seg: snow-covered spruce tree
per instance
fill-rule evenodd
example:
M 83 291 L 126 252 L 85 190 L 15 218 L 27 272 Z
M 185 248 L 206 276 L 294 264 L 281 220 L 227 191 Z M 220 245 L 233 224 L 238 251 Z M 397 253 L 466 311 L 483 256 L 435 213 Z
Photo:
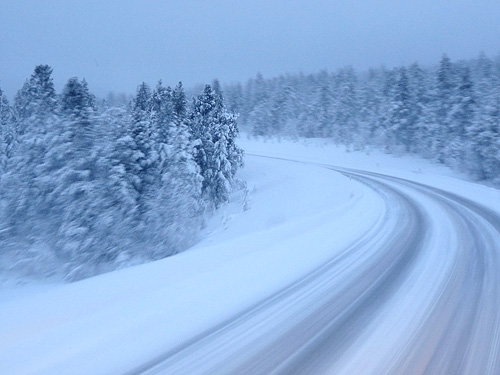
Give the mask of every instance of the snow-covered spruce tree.
M 86 84 L 76 78 L 70 78 L 64 88 L 61 97 L 60 111 L 62 119 L 60 137 L 56 134 L 46 158 L 45 174 L 49 177 L 49 182 L 55 184 L 49 197 L 55 218 L 59 218 L 56 248 L 58 255 L 68 266 L 68 279 L 76 279 L 96 273 L 95 269 L 101 264 L 107 263 L 117 255 L 111 253 L 101 244 L 103 236 L 101 232 L 104 228 L 98 225 L 98 218 L 102 217 L 105 206 L 102 198 L 99 165 L 99 154 L 96 145 L 95 131 L 96 115 L 93 108 L 91 95 Z
M 482 52 L 477 59 L 472 61 L 472 64 L 467 64 L 471 71 L 470 79 L 473 82 L 476 102 L 476 112 L 479 121 L 487 122 L 487 118 L 489 115 L 491 107 L 498 90 L 498 78 L 495 74 L 494 65 L 493 61 Z
M 450 115 L 453 104 L 453 93 L 456 85 L 453 65 L 448 57 L 444 55 L 440 62 L 437 74 L 436 89 L 436 95 L 434 98 L 436 129 L 434 136 L 434 152 L 438 161 L 444 163 L 446 162 L 447 156 L 447 144 L 450 133 L 450 128 L 452 125 Z
M 172 92 L 172 101 L 174 116 L 179 120 L 186 122 L 188 113 L 187 108 L 187 100 L 185 91 L 182 82 L 178 82 L 177 86 L 176 86 Z
M 11 157 L 12 145 L 13 147 L 14 128 L 13 130 L 14 120 L 12 110 L 6 97 L 0 87 L 0 173 L 2 174 L 6 172 L 8 159 Z
M 483 150 L 484 156 L 483 172 L 486 179 L 492 180 L 497 183 L 500 183 L 500 92 L 498 92 L 495 99 L 490 108 L 487 124 L 488 124 L 487 135 L 489 138 L 488 146 Z
M 202 178 L 199 168 L 194 159 L 194 146 L 192 142 L 189 127 L 188 109 L 186 96 L 181 82 L 179 82 L 172 92 L 172 100 L 174 112 L 171 124 L 171 143 L 176 147 L 172 147 L 172 151 L 170 157 L 172 169 L 171 176 L 179 176 L 177 190 L 184 190 L 183 196 L 187 200 L 184 208 L 186 216 L 192 219 L 201 214 L 203 209 L 201 202 L 201 194 Z M 237 128 L 232 135 L 237 137 Z
M 138 166 L 134 149 L 135 143 L 129 132 L 131 120 L 129 113 L 123 108 L 115 107 L 105 111 L 98 117 L 97 125 L 105 131 L 101 138 L 99 149 L 100 192 L 102 205 L 102 214 L 95 219 L 100 230 L 102 245 L 110 254 L 116 254 L 116 258 L 112 260 L 115 266 L 120 266 L 129 262 L 131 258 L 147 257 L 143 254 L 137 254 L 138 244 L 143 242 L 143 231 L 138 230 L 141 219 L 138 214 L 139 194 L 137 187 L 141 184 L 138 180 Z
M 410 146 L 410 152 L 417 153 L 425 157 L 431 157 L 432 153 L 432 136 L 431 132 L 434 118 L 430 104 L 431 100 L 430 94 L 430 90 L 426 75 L 422 68 L 417 63 L 413 63 L 408 70 L 410 98 L 411 96 L 410 125 L 413 130 L 413 140 Z
M 41 221 L 47 208 L 44 189 L 40 184 L 41 175 L 40 169 L 49 148 L 49 135 L 59 124 L 57 109 L 58 102 L 51 75 L 52 69 L 47 65 L 38 65 L 31 77 L 26 82 L 16 97 L 14 115 L 16 119 L 15 131 L 13 136 L 12 155 L 9 161 L 8 171 L 2 178 L 2 196 L 6 198 L 7 205 L 4 212 L 6 215 L 8 227 L 12 229 L 12 235 L 19 234 L 23 236 L 30 242 L 36 241 L 39 234 L 44 232 L 45 224 Z
M 154 141 L 156 151 L 161 151 L 161 156 L 158 152 L 157 160 L 158 164 L 162 164 L 162 159 L 166 159 L 164 147 L 169 141 L 169 132 L 170 130 L 168 125 L 172 120 L 174 116 L 173 92 L 171 88 L 163 86 L 162 82 L 160 80 L 151 96 L 149 112 L 149 117 L 151 133 L 151 137 Z M 182 111 L 182 107 L 177 110 Z
M 282 133 L 285 128 L 286 120 L 287 120 L 285 111 L 287 98 L 285 89 L 281 86 L 280 81 L 282 80 L 278 80 L 275 91 L 270 99 L 269 128 L 269 134 L 274 135 L 280 137 Z
M 243 88 L 240 82 L 232 86 L 228 86 L 224 88 L 224 91 L 230 91 L 230 94 L 226 97 L 231 100 L 226 100 L 226 107 L 230 112 L 235 113 L 242 113 L 245 109 Z
M 336 78 L 337 82 L 337 101 L 335 111 L 335 124 L 338 129 L 336 141 L 347 145 L 353 144 L 358 128 L 358 113 L 359 109 L 357 103 L 357 78 L 352 67 L 348 67 L 340 71 Z
M 486 121 L 475 121 L 469 129 L 468 133 L 470 140 L 463 146 L 468 148 L 469 158 L 467 161 L 468 172 L 480 180 L 488 180 L 500 183 L 500 98 L 490 109 L 489 116 L 482 118 Z
M 137 185 L 136 188 L 139 195 L 139 214 L 142 215 L 147 211 L 147 201 L 154 189 L 155 175 L 155 170 L 154 166 L 157 161 L 157 156 L 155 152 L 153 143 L 151 117 L 152 115 L 152 91 L 146 83 L 142 83 L 137 89 L 137 93 L 132 104 L 132 117 L 131 126 L 129 133 L 133 141 L 133 153 L 135 161 L 135 169 Z
M 214 137 L 216 144 L 216 149 L 219 148 L 225 148 L 226 152 L 220 155 L 226 155 L 230 165 L 230 169 L 228 174 L 224 174 L 228 177 L 229 182 L 232 182 L 236 173 L 239 168 L 243 167 L 244 162 L 243 159 L 244 153 L 242 149 L 238 147 L 235 141 L 239 134 L 237 122 L 238 115 L 227 111 L 225 107 L 222 95 L 216 97 L 218 121 L 219 125 Z M 220 146 L 217 145 L 220 142 Z
M 269 103 L 270 105 L 269 95 L 269 91 L 265 81 L 261 73 L 258 73 L 255 79 L 251 83 L 248 88 L 250 90 L 249 95 L 249 122 L 252 127 L 252 135 L 259 136 L 268 135 L 270 132 L 271 117 Z
M 52 68 L 47 65 L 37 65 L 29 80 L 26 81 L 21 90 L 16 94 L 14 106 L 16 119 L 19 126 L 19 133 L 22 134 L 35 130 L 39 130 L 43 128 L 40 123 L 46 120 L 53 115 L 56 111 L 58 103 L 52 77 Z
M 469 153 L 467 149 L 471 143 L 473 143 L 475 138 L 485 130 L 485 125 L 475 122 L 475 96 L 470 75 L 470 69 L 464 65 L 459 73 L 459 82 L 452 99 L 453 104 L 450 113 L 450 117 L 452 124 L 449 134 L 447 149 L 447 156 L 448 162 L 452 167 L 467 169 L 466 163 L 468 159 L 471 164 L 481 164 L 482 160 L 477 160 L 477 158 L 482 159 L 474 146 Z M 473 169 L 482 169 L 473 167 Z M 467 157 L 467 153 L 471 159 Z
M 203 93 L 194 99 L 189 122 L 191 135 L 195 145 L 195 154 L 194 158 L 199 167 L 203 178 L 202 187 L 202 192 L 206 200 L 216 208 L 228 200 L 231 186 L 235 172 L 242 164 L 242 150 L 234 143 L 238 132 L 235 115 L 227 112 L 224 106 L 222 97 L 214 92 L 209 85 L 206 85 Z
M 391 148 L 397 148 L 397 146 L 402 146 L 406 152 L 409 152 L 414 139 L 414 130 L 410 121 L 411 117 L 411 107 L 409 85 L 406 68 L 402 67 L 399 71 L 397 81 L 394 90 L 389 117 L 390 125 L 388 142 Z
M 366 145 L 372 145 L 377 144 L 381 136 L 378 126 L 378 121 L 381 104 L 381 88 L 379 83 L 382 75 L 374 69 L 370 69 L 367 73 L 363 80 L 360 81 L 359 98 L 359 102 L 360 108 L 359 117 L 361 133 L 360 141 Z
M 201 183 L 202 179 L 198 167 L 193 158 L 193 145 L 191 141 L 187 123 L 186 97 L 181 82 L 173 89 L 163 87 L 160 82 L 153 93 L 152 118 L 153 136 L 155 140 L 155 149 L 158 156 L 156 165 L 157 185 L 149 203 L 149 208 L 146 215 L 149 237 L 152 243 L 152 258 L 160 258 L 178 252 L 192 242 L 201 225 L 202 204 L 201 197 Z
M 1 239 L 3 251 L 1 255 L 9 258 L 9 268 L 14 269 L 31 270 L 40 274 L 47 274 L 53 272 L 48 265 L 47 256 L 43 243 L 52 229 L 52 225 L 46 216 L 48 210 L 50 206 L 46 199 L 45 183 L 42 171 L 45 157 L 49 147 L 49 134 L 60 123 L 57 114 L 57 99 L 51 76 L 52 70 L 48 65 L 38 65 L 16 97 L 13 114 L 15 122 L 12 128 L 10 149 L 5 172 L 1 177 L 0 194 L 2 201 L 1 219 L 2 233 Z
M 333 96 L 330 90 L 329 77 L 326 72 L 322 72 L 321 74 L 317 97 L 317 100 L 314 106 L 314 111 L 317 115 L 317 136 L 322 137 L 330 137 L 333 133 L 333 116 L 332 112 Z
M 297 94 L 296 89 L 293 85 L 293 81 L 286 77 L 282 77 L 282 89 L 284 93 L 285 101 L 284 105 L 282 109 L 283 114 L 285 121 L 283 131 L 283 136 L 288 134 L 292 137 L 297 137 L 297 129 L 299 121 L 300 121 L 301 105 L 299 98 Z
M 81 81 L 82 87 L 83 85 L 83 90 L 88 93 L 87 97 L 88 107 L 92 109 L 94 112 L 98 112 L 98 108 L 97 104 L 96 97 L 93 93 L 90 92 L 87 81 L 86 81 L 84 77 Z
M 393 69 L 389 70 L 383 69 L 380 72 L 380 78 L 378 82 L 380 89 L 374 92 L 379 98 L 380 104 L 377 113 L 376 121 L 372 128 L 372 132 L 375 136 L 374 140 L 375 145 L 382 147 L 387 152 L 391 152 L 394 146 L 392 142 L 395 139 L 392 133 L 391 113 L 393 100 L 394 100 L 397 81 L 397 77 L 398 69 Z
M 14 98 L 13 111 L 15 121 L 16 125 L 16 135 L 24 134 L 24 129 L 22 129 L 23 121 L 31 116 L 32 109 L 30 108 L 32 101 L 30 87 L 30 80 L 26 79 L 21 89 L 18 90 Z
M 269 105 L 266 101 L 262 101 L 255 106 L 250 113 L 248 122 L 252 125 L 251 134 L 255 136 L 270 136 L 270 131 L 271 115 Z
M 203 178 L 202 191 L 205 196 L 207 196 L 211 179 L 212 169 L 211 163 L 213 151 L 213 145 L 211 132 L 214 125 L 215 97 L 210 85 L 206 85 L 202 94 L 194 98 L 189 116 L 189 128 L 194 146 L 194 159 L 200 169 L 200 172 Z

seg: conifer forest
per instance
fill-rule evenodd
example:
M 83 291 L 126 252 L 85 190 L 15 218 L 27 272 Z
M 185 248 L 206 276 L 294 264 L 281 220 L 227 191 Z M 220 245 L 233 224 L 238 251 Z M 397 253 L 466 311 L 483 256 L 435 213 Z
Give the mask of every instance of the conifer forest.
M 136 95 L 128 105 L 110 107 L 104 102 L 98 102 L 84 79 L 70 78 L 59 95 L 55 90 L 50 65 L 38 65 L 17 94 L 12 105 L 0 90 L 0 168 L 1 176 L 0 245 L 2 249 L 0 264 L 4 272 L 22 272 L 44 278 L 57 275 L 71 281 L 125 266 L 162 258 L 183 250 L 195 241 L 207 215 L 227 201 L 236 182 L 235 173 L 243 164 L 243 151 L 234 143 L 238 133 L 236 115 L 227 110 L 218 86 L 206 85 L 202 93 L 189 100 L 180 82 L 174 89 L 159 84 L 153 89 L 143 82 L 137 89 Z
M 228 85 L 225 90 L 228 108 L 240 114 L 240 127 L 254 136 L 303 137 L 330 138 L 352 150 L 379 148 L 389 153 L 419 155 L 467 173 L 477 180 L 500 183 L 500 58 L 492 59 L 481 53 L 476 59 L 454 62 L 445 54 L 436 66 L 422 67 L 418 63 L 391 69 L 379 68 L 360 73 L 349 67 L 331 73 L 324 71 L 314 74 L 290 74 L 266 80 L 260 73 L 245 84 Z
M 474 179 L 495 185 L 500 184 L 500 60 L 481 54 L 475 59 L 454 62 L 444 54 L 436 66 L 422 67 L 417 63 L 392 69 L 376 68 L 361 73 L 348 66 L 333 73 L 325 71 L 313 74 L 289 74 L 267 79 L 260 74 L 246 82 L 221 86 L 217 80 L 189 99 L 181 82 L 174 88 L 164 86 L 160 80 L 154 89 L 145 83 L 139 85 L 132 100 L 125 103 L 99 100 L 91 93 L 85 80 L 70 77 L 60 94 L 55 91 L 50 65 L 38 65 L 11 102 L 0 90 L 0 204 L 0 244 L 3 249 L 1 267 L 4 272 L 21 272 L 46 278 L 56 275 L 75 280 L 129 265 L 162 258 L 179 252 L 193 244 L 211 213 L 229 200 L 233 189 L 247 189 L 234 175 L 243 165 L 243 151 L 235 142 L 241 128 L 249 137 L 302 138 L 325 138 L 353 150 L 380 149 L 396 155 L 415 154 L 466 173 Z

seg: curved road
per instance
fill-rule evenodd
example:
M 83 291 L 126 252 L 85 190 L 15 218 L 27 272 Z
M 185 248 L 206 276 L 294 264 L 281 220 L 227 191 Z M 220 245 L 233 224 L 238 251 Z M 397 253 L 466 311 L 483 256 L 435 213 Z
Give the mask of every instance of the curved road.
M 311 163 L 316 167 L 327 168 L 356 180 L 374 190 L 385 203 L 385 211 L 377 222 L 353 245 L 307 276 L 248 310 L 175 349 L 133 370 L 127 374 L 426 374 L 500 374 L 500 216 L 489 209 L 459 196 L 411 181 L 374 173 Z

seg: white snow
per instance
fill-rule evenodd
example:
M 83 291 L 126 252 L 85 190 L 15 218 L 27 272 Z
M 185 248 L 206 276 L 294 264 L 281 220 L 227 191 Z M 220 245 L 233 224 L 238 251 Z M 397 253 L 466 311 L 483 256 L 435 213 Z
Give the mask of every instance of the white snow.
M 384 204 L 380 197 L 368 188 L 336 172 L 317 166 L 255 156 L 262 155 L 368 170 L 414 180 L 461 194 L 500 211 L 499 190 L 467 182 L 465 177 L 446 168 L 415 157 L 396 157 L 378 152 L 348 152 L 325 141 L 294 142 L 288 141 L 259 141 L 243 138 L 240 143 L 247 153 L 246 166 L 240 177 L 247 180 L 249 191 L 249 210 L 243 210 L 241 202 L 235 202 L 222 208 L 209 225 L 204 240 L 188 251 L 163 260 L 110 273 L 70 284 L 45 284 L 14 287 L 5 283 L 0 290 L 0 374 L 104 374 L 124 372 L 161 354 L 262 300 L 317 267 L 353 242 L 384 214 Z M 449 267 L 444 260 L 436 259 L 439 267 Z

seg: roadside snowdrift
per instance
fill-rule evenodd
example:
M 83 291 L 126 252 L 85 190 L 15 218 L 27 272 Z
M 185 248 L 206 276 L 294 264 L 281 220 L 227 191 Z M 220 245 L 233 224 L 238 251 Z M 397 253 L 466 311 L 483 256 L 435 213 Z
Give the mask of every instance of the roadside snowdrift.
M 383 209 L 382 204 L 372 192 L 335 172 L 317 167 L 249 156 L 241 177 L 247 180 L 250 191 L 248 199 L 249 210 L 243 211 L 241 202 L 236 202 L 223 208 L 210 225 L 206 240 L 188 251 L 163 260 L 114 272 L 71 284 L 49 286 L 32 294 L 16 297 L 12 293 L 0 303 L 2 312 L 0 328 L 0 372 L 11 374 L 44 373 L 98 374 L 121 372 L 172 348 L 270 295 L 321 264 L 351 243 L 376 220 Z

